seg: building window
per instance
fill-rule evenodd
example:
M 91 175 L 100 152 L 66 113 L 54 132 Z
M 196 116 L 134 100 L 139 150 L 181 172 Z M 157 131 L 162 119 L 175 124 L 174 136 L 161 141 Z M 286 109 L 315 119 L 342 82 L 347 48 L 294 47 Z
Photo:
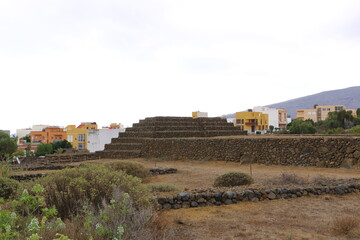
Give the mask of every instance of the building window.
M 72 135 L 68 135 L 67 138 L 68 142 L 73 142 L 73 136 Z
M 239 119 L 237 119 L 236 122 L 236 124 L 241 124 L 241 120 Z
M 343 108 L 342 106 L 335 106 L 335 111 L 339 111 L 344 109 Z
M 78 144 L 78 149 L 81 150 L 85 149 L 85 144 L 81 143 Z
M 84 142 L 85 140 L 85 134 L 78 134 L 78 142 Z

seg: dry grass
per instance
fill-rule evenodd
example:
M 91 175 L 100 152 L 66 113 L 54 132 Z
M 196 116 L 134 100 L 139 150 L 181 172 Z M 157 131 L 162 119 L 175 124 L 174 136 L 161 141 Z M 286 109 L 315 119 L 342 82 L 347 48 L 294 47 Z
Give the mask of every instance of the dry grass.
M 289 185 L 287 184 L 295 185 L 299 185 L 308 184 L 309 182 L 307 179 L 294 173 L 282 173 L 281 175 L 271 178 L 270 178 L 263 183 L 263 184 L 278 185 Z
M 156 161 L 156 167 L 161 168 L 175 168 L 179 171 L 175 174 L 158 175 L 150 177 L 149 182 L 161 182 L 174 183 L 181 189 L 207 188 L 211 187 L 216 177 L 232 171 L 239 171 L 250 174 L 250 165 L 246 164 L 241 165 L 241 164 L 235 162 L 215 161 L 198 161 L 188 160 L 166 161 L 166 159 L 162 159 L 161 161 Z M 360 169 L 349 169 L 329 168 L 307 167 L 286 166 L 272 165 L 269 166 L 257 164 L 252 164 L 252 176 L 255 180 L 255 184 L 261 184 L 277 177 L 284 173 L 289 174 L 295 173 L 298 176 L 310 181 L 333 179 L 342 178 L 355 178 L 360 176 Z M 118 162 L 124 160 L 112 159 L 103 159 L 99 160 L 91 160 L 83 162 L 77 162 L 68 165 L 77 166 L 83 163 L 99 162 L 104 163 Z M 146 167 L 151 168 L 155 167 L 155 160 L 135 159 L 129 160 L 141 163 Z M 54 171 L 48 170 L 43 170 L 39 171 L 27 171 L 22 173 L 49 173 Z
M 219 161 L 199 161 L 186 160 L 182 161 L 166 161 L 156 162 L 157 167 L 164 168 L 178 168 L 177 174 L 158 175 L 150 177 L 150 182 L 162 182 L 173 183 L 179 186 L 180 190 L 202 188 L 211 188 L 215 178 L 223 174 L 233 171 L 238 171 L 250 174 L 250 166 L 246 164 L 241 165 L 240 163 Z M 327 181 L 328 179 L 351 178 L 355 178 L 360 176 L 360 169 L 341 169 L 309 167 L 283 166 L 273 165 L 269 166 L 257 164 L 252 164 L 252 176 L 255 181 L 254 185 L 262 185 L 273 179 L 282 175 L 283 173 L 288 174 L 296 174 L 296 176 L 310 182 L 316 182 Z M 154 167 L 154 161 L 149 161 L 142 159 L 134 159 L 147 167 Z
M 345 216 L 343 217 L 338 217 L 332 222 L 331 227 L 335 235 L 340 236 L 348 236 L 355 232 L 359 226 L 359 219 L 351 216 Z
M 342 216 L 344 209 L 350 208 L 356 214 L 356 218 L 360 217 L 360 194 L 353 194 L 346 196 L 326 196 L 303 198 L 287 200 L 266 201 L 257 203 L 247 202 L 237 204 L 218 207 L 209 207 L 162 211 L 160 217 L 166 221 L 171 221 L 170 227 L 175 230 L 176 234 L 175 239 L 181 240 L 190 239 L 206 240 L 231 239 L 240 239 L 249 240 L 268 239 L 285 240 L 289 239 L 296 240 L 307 240 L 350 239 L 359 239 L 360 235 L 357 229 L 350 234 L 346 235 L 334 235 L 332 227 L 332 219 L 336 216 Z
M 179 191 L 179 189 L 176 185 L 167 183 L 163 183 L 157 182 L 158 183 L 153 183 L 147 184 L 147 186 L 150 190 L 150 191 L 154 193 L 159 192 L 172 192 Z

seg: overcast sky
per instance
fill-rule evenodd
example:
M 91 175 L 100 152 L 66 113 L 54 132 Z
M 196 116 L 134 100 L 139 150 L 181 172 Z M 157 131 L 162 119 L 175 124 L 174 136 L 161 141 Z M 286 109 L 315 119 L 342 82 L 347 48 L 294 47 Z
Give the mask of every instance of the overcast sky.
M 207 111 L 211 117 L 239 111 L 259 105 L 267 105 L 324 91 L 360 85 L 360 0 L 290 1 L 249 1 L 173 0 L 169 1 L 141 0 L 122 1 L 118 0 L 58 0 L 0 0 L 0 129 L 9 129 L 14 133 L 16 128 L 25 128 L 37 124 L 61 125 L 78 124 L 83 121 L 96 121 L 101 126 L 116 122 L 129 126 L 141 119 L 154 116 L 191 116 L 192 111 Z

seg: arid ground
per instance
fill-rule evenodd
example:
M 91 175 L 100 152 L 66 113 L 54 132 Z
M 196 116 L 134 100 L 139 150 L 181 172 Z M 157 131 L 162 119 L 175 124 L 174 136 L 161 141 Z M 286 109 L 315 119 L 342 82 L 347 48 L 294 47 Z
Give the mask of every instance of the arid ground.
M 360 194 L 353 193 L 341 196 L 329 195 L 256 202 L 245 202 L 224 206 L 195 208 L 159 211 L 158 216 L 158 222 L 159 226 L 169 231 L 168 237 L 172 239 L 186 240 L 191 239 L 204 239 L 208 240 L 215 239 L 282 239 L 287 240 L 304 239 L 360 239 Z M 151 168 L 175 168 L 179 170 L 176 174 L 158 175 L 147 178 L 146 183 L 162 182 L 175 184 L 180 191 L 198 189 L 210 188 L 218 175 L 232 171 L 241 171 L 250 174 L 250 165 L 242 165 L 238 163 L 219 161 L 192 161 L 188 160 L 180 161 L 166 161 L 138 159 L 131 159 Z M 281 166 L 269 166 L 254 164 L 251 167 L 255 182 L 253 187 L 260 187 L 265 185 L 274 178 L 284 173 L 293 173 L 306 179 L 312 179 L 320 176 L 333 179 L 360 178 L 360 169 L 351 169 Z M 105 159 L 100 162 L 121 161 L 112 159 Z M 73 163 L 77 165 L 81 163 Z

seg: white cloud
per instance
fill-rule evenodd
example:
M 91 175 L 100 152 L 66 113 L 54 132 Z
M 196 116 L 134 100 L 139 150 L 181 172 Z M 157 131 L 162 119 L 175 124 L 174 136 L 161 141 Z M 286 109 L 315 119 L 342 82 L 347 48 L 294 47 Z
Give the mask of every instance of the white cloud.
M 1 0 L 0 5 L 0 79 L 2 92 L 0 96 L 2 112 L 11 117 L 0 119 L 0 128 L 12 130 L 38 123 L 67 125 L 87 121 L 98 121 L 102 126 L 114 122 L 121 122 L 130 125 L 141 118 L 159 115 L 189 116 L 193 110 L 209 111 L 210 117 L 237 111 L 257 105 L 269 104 L 322 91 L 359 85 L 358 80 L 360 76 L 357 64 L 360 55 L 359 32 L 359 19 L 360 3 L 356 1 L 246 1 L 126 1 L 109 0 L 105 1 L 17 1 Z

